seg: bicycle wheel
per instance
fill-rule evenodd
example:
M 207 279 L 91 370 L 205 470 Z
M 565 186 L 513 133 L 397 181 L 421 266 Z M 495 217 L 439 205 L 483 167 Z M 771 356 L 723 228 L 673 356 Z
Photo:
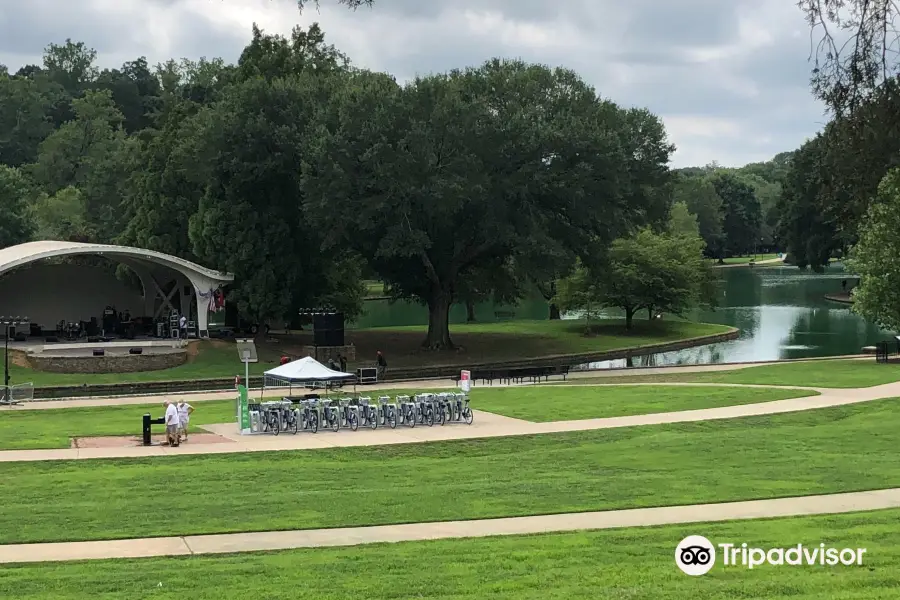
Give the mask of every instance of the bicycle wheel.
M 388 416 L 388 423 L 391 429 L 395 429 L 397 426 L 397 420 L 395 412 L 391 410 Z
M 348 422 L 349 426 L 352 431 L 357 431 L 359 426 L 358 418 L 355 413 L 350 413 L 348 416 Z
M 338 432 L 340 427 L 339 420 L 337 416 L 332 414 L 329 418 L 330 425 L 333 432 Z
M 469 408 L 468 407 L 464 409 L 463 414 L 464 419 L 467 424 L 471 425 L 474 419 L 473 411 Z
M 280 432 L 281 427 L 279 421 L 276 419 L 272 419 L 271 425 L 270 428 L 273 434 L 273 435 L 278 436 Z
M 314 412 L 311 416 L 309 424 L 313 434 L 317 433 L 319 425 L 318 415 Z
M 439 411 L 439 414 L 438 421 L 441 426 L 445 425 L 447 418 L 446 410 L 442 407 Z
M 424 423 L 431 427 L 433 426 L 435 421 L 434 412 L 429 406 L 425 411 L 423 415 L 423 419 Z
M 288 424 L 288 429 L 291 433 L 295 435 L 297 434 L 299 430 L 299 426 L 298 421 L 296 418 L 292 418 L 290 422 Z
M 406 423 L 409 427 L 414 428 L 416 425 L 417 419 L 417 415 L 415 409 L 410 409 L 407 414 Z
M 374 413 L 370 413 L 369 425 L 372 430 L 373 430 L 377 429 L 378 425 L 378 419 L 376 414 Z

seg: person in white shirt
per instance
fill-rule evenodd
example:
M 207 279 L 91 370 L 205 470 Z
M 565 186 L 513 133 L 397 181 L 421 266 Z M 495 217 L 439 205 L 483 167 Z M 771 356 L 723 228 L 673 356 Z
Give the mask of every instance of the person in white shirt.
M 179 319 L 180 339 L 187 339 L 187 318 L 183 315 Z
M 188 442 L 188 427 L 191 413 L 194 411 L 194 407 L 188 403 L 184 399 L 180 399 L 177 405 L 178 414 L 179 418 L 180 434 L 182 437 L 183 441 Z
M 167 400 L 164 403 L 165 408 L 165 420 L 167 440 L 170 446 L 177 447 L 179 444 L 179 417 L 177 408 L 174 404 Z

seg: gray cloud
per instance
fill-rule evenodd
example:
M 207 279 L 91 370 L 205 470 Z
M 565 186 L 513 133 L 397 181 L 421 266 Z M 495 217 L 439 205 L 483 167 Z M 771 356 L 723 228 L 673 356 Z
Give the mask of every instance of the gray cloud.
M 0 61 L 14 70 L 23 64 L 39 61 L 44 46 L 71 37 L 98 49 L 100 66 L 113 66 L 145 54 L 152 63 L 174 57 L 218 56 L 236 61 L 255 21 L 268 31 L 287 33 L 293 24 L 319 21 L 330 39 L 359 65 L 391 72 L 400 79 L 480 63 L 496 55 L 574 68 L 603 95 L 623 105 L 644 105 L 663 117 L 678 149 L 676 167 L 717 161 L 728 166 L 759 160 L 796 147 L 822 126 L 822 108 L 809 94 L 809 34 L 799 10 L 785 0 L 631 0 L 627 2 L 605 0 L 376 0 L 375 8 L 350 11 L 324 0 L 320 11 L 309 9 L 298 17 L 292 0 L 121 0 L 114 5 L 106 0 L 32 0 L 28 2 L 0 0 Z

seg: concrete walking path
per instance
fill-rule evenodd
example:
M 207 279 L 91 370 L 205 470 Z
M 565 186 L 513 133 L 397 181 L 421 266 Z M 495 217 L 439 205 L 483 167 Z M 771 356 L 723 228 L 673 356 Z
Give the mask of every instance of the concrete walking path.
M 127 405 L 161 404 L 166 400 L 174 401 L 185 398 L 192 402 L 219 400 L 231 400 L 235 398 L 235 390 L 208 392 L 191 392 L 136 396 L 73 398 L 50 400 L 37 400 L 14 406 L 0 406 L 0 414 L 5 411 L 62 409 Z M 636 367 L 579 371 L 570 371 L 566 380 L 554 379 L 548 383 L 563 383 L 574 380 L 608 378 L 613 381 L 618 377 L 659 375 L 724 371 L 734 371 L 753 367 L 780 364 L 791 362 L 807 362 L 823 360 L 872 358 L 870 355 L 850 355 L 846 356 L 804 359 L 795 361 L 776 361 L 656 367 Z M 449 377 L 423 380 L 395 382 L 361 386 L 356 388 L 358 394 L 376 396 L 380 390 L 427 390 L 454 388 L 455 384 Z M 267 388 L 272 392 L 265 397 L 279 397 L 283 395 L 284 390 L 279 388 Z M 256 388 L 249 391 L 251 399 L 259 398 L 262 389 Z M 507 384 L 481 385 L 476 381 L 476 387 L 506 387 Z M 514 385 L 531 385 L 527 383 Z M 762 387 L 778 387 L 768 385 Z
M 882 490 L 750 501 L 505 518 L 360 527 L 191 536 L 79 542 L 0 545 L 0 564 L 61 561 L 220 554 L 242 552 L 360 545 L 364 544 L 548 533 L 620 528 L 843 513 L 900 508 L 900 488 Z M 693 533 L 704 534 L 701 527 Z
M 866 388 L 850 389 L 824 389 L 820 395 L 731 406 L 628 416 L 536 423 L 475 410 L 474 424 L 454 423 L 431 427 L 419 425 L 411 429 L 401 425 L 394 429 L 381 426 L 375 431 L 362 427 L 355 432 L 344 429 L 338 432 L 324 431 L 314 434 L 304 432 L 275 436 L 266 434 L 240 436 L 234 423 L 201 426 L 205 430 L 219 435 L 232 442 L 197 444 L 186 443 L 175 449 L 168 446 L 52 449 L 42 450 L 9 450 L 0 452 L 0 462 L 16 462 L 113 458 L 133 458 L 178 455 L 216 454 L 370 446 L 569 432 L 649 425 L 703 421 L 794 412 L 846 405 L 892 397 L 900 397 L 900 382 Z

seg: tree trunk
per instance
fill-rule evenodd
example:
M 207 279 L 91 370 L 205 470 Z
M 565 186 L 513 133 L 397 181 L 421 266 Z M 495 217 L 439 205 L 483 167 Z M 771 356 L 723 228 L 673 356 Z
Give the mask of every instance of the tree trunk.
M 475 308 L 474 302 L 470 300 L 466 300 L 467 322 L 471 323 L 476 321 Z
M 549 308 L 549 320 L 561 320 L 561 315 L 560 311 L 558 307 L 555 303 L 550 303 Z
M 445 291 L 441 290 L 433 293 L 428 302 L 429 314 L 429 321 L 427 334 L 422 346 L 430 350 L 442 350 L 455 348 L 451 340 L 449 332 L 449 314 L 451 306 L 451 295 Z
M 647 308 L 648 314 L 648 320 L 652 321 L 654 318 L 654 311 L 653 307 L 649 307 Z
M 626 326 L 626 330 L 631 330 L 633 325 L 633 320 L 636 310 L 631 308 L 626 308 L 625 310 Z

